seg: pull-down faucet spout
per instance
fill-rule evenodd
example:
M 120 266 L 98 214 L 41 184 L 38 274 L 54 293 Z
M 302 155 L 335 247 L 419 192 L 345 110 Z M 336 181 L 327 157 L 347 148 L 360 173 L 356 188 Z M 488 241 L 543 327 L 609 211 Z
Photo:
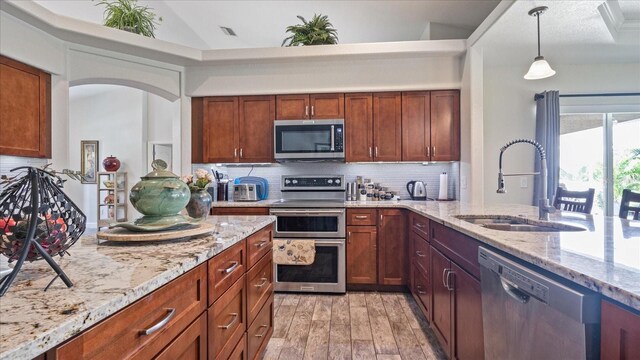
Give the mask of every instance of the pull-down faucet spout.
M 539 213 L 539 220 L 549 220 L 549 213 L 555 211 L 555 208 L 549 205 L 549 199 L 546 197 L 547 193 L 547 170 L 546 155 L 545 151 L 541 145 L 535 141 L 527 139 L 517 139 L 509 142 L 500 149 L 499 160 L 498 185 L 497 193 L 503 194 L 506 193 L 504 181 L 505 176 L 539 175 L 541 178 L 541 190 L 540 197 L 538 201 Z M 539 155 L 541 163 L 541 172 L 525 173 L 502 174 L 502 163 L 503 153 L 511 146 L 518 143 L 528 143 L 535 147 Z

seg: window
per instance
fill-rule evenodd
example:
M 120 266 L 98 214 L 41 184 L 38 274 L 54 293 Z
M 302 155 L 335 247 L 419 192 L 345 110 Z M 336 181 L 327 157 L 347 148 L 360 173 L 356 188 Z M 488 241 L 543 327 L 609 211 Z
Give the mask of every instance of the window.
M 640 113 L 581 113 L 579 114 L 562 114 L 560 124 L 560 184 L 571 190 L 585 190 L 592 187 L 596 190 L 592 214 L 598 214 L 612 216 L 618 213 L 623 189 L 628 188 L 634 191 L 640 191 Z

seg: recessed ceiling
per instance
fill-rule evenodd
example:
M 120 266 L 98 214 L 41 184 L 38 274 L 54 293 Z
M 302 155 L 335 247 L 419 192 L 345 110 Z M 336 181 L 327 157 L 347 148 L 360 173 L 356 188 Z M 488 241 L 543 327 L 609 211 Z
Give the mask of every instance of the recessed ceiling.
M 279 47 L 286 36 L 285 27 L 300 22 L 295 16 L 300 15 L 308 19 L 315 14 L 326 14 L 338 32 L 339 43 L 357 43 L 403 41 L 468 37 L 498 4 L 500 0 L 415 1 L 210 1 L 140 0 L 138 4 L 152 7 L 155 13 L 163 19 L 156 32 L 156 38 L 201 49 Z M 99 5 L 97 1 L 37 0 L 37 3 L 57 14 L 100 24 L 103 22 L 103 5 Z M 232 37 L 224 34 L 219 27 L 232 28 L 238 36 Z
M 583 1 L 528 1 L 516 1 L 484 35 L 479 43 L 484 49 L 486 66 L 514 64 L 512 65 L 524 64 L 527 68 L 537 53 L 536 19 L 527 14 L 530 9 L 542 5 L 550 7 L 540 18 L 541 36 L 541 53 L 553 67 L 554 63 L 574 64 L 591 63 L 640 63 L 640 31 L 631 36 L 617 37 L 611 32 L 598 8 L 606 1 Z M 634 16 L 631 1 L 622 0 L 618 3 L 628 11 L 625 16 Z

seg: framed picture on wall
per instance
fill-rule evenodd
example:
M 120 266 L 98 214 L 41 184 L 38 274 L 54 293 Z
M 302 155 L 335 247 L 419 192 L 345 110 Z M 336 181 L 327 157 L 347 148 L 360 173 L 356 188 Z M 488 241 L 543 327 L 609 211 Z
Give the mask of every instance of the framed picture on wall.
M 99 141 L 95 140 L 82 140 L 81 143 L 81 168 L 82 178 L 81 182 L 84 184 L 97 184 L 97 176 L 98 168 L 97 159 L 99 159 Z

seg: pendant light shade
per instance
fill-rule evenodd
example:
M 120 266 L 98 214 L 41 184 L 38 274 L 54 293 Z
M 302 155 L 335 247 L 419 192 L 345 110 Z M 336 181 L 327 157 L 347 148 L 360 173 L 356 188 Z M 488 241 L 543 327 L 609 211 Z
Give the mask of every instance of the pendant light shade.
M 538 56 L 534 60 L 530 67 L 528 72 L 524 75 L 524 79 L 529 80 L 534 80 L 546 78 L 550 77 L 556 74 L 549 64 L 540 53 L 540 15 L 546 11 L 549 7 L 543 6 L 530 10 L 528 14 L 537 18 L 537 25 L 538 47 Z

